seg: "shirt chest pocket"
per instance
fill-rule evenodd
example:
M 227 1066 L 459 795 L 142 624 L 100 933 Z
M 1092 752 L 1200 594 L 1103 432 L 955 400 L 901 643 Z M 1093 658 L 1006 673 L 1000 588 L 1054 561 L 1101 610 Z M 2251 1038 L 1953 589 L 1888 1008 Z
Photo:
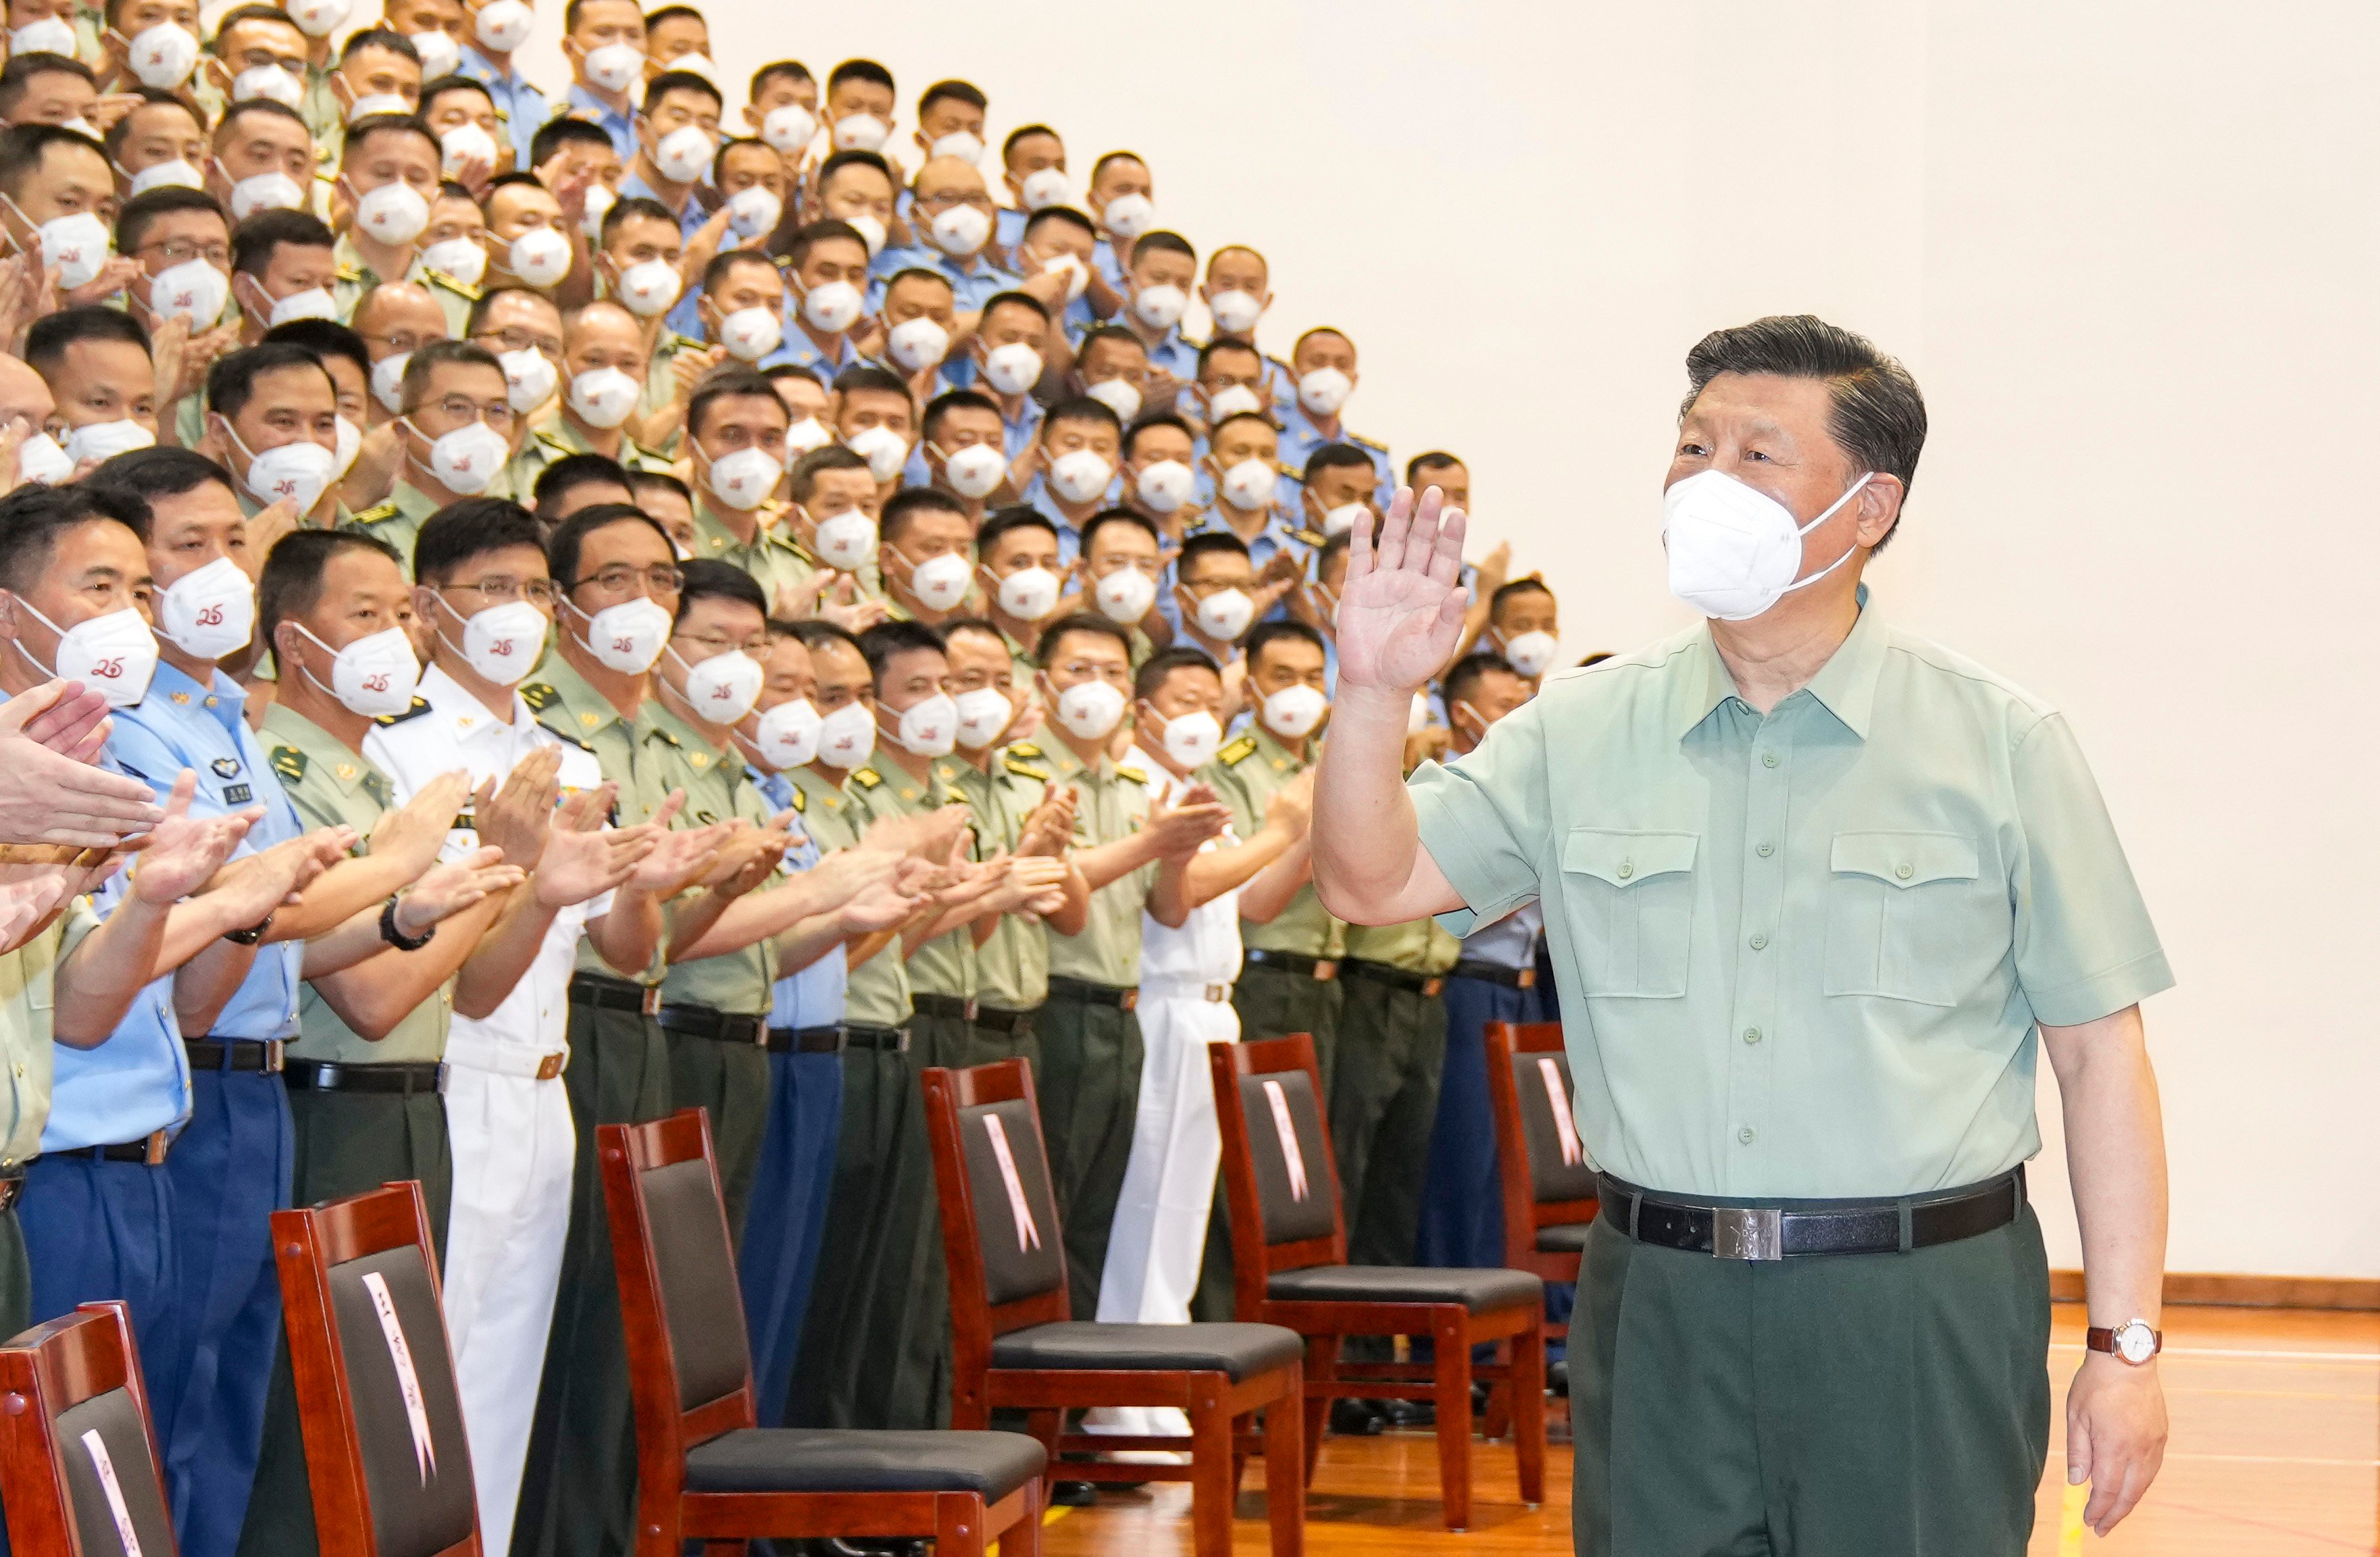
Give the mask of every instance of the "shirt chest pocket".
M 1830 850 L 1825 992 L 1828 995 L 1878 996 L 1944 1007 L 1956 1004 L 2005 954 L 2013 930 L 2005 894 L 1981 881 L 1979 848 L 1971 836 L 1942 833 L 1876 832 L 1836 833 Z
M 1575 827 L 1566 837 L 1562 858 L 1562 905 L 1571 924 L 1585 993 L 1601 996 L 1674 998 L 1685 994 L 1694 902 L 1694 865 L 1699 836 L 1682 833 L 1614 831 Z

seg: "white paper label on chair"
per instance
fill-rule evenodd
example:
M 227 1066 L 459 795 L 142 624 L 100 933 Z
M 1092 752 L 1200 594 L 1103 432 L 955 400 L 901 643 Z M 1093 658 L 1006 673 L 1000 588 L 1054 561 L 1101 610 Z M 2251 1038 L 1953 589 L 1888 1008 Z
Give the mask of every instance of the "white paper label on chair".
M 1268 1079 L 1261 1084 L 1268 1099 L 1284 1161 L 1293 1199 L 1301 1201 L 1307 1198 L 1310 1186 L 1294 1126 L 1282 1087 L 1279 1081 Z
M 142 1557 L 142 1551 L 117 1475 L 100 1432 L 94 1429 L 83 1432 L 80 1440 L 92 1460 L 126 1557 Z
M 981 1118 L 1009 1200 L 1021 1253 L 1040 1247 L 1042 1241 L 1028 1204 L 1019 1173 L 1001 1119 L 997 1114 L 986 1113 Z
M 398 1381 L 407 1414 L 420 1481 L 425 1487 L 435 1468 L 434 1450 L 419 1377 L 384 1278 L 377 1272 L 366 1272 L 361 1282 L 371 1298 Z
M 1567 1166 L 1581 1165 L 1585 1161 L 1585 1156 L 1557 1063 L 1551 1057 L 1540 1057 L 1536 1062 L 1558 1135 L 1562 1163 Z

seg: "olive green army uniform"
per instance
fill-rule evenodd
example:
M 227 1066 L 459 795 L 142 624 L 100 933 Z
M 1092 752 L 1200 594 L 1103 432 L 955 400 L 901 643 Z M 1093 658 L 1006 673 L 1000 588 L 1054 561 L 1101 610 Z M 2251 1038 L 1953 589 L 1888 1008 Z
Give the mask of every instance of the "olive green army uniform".
M 1411 1266 L 1445 1053 L 1447 1021 L 1441 986 L 1459 955 L 1460 941 L 1427 918 L 1388 927 L 1347 926 L 1339 980 L 1343 998 L 1338 1057 L 1329 1101 L 1329 1113 L 1352 1263 Z
M 805 585 L 820 567 L 816 558 L 795 541 L 789 528 L 782 524 L 771 525 L 765 508 L 750 517 L 756 526 L 752 541 L 745 542 L 711 505 L 698 498 L 695 505 L 694 556 L 729 563 L 751 576 L 768 598 L 771 614 L 777 614 L 781 592 Z
M 685 352 L 708 350 L 708 342 L 664 329 L 651 355 L 644 387 L 635 412 L 639 423 L 669 407 L 678 398 L 679 391 L 674 363 Z M 684 452 L 682 427 L 662 442 L 663 447 L 657 451 L 671 457 Z
M 349 527 L 381 541 L 394 548 L 410 578 L 415 544 L 422 527 L 443 505 L 400 477 L 387 501 L 355 513 L 349 521 Z
M 88 897 L 78 897 L 42 932 L 21 946 L 0 955 L 0 1064 L 6 1066 L 7 1128 L 0 1137 L 0 1181 L 8 1183 L 9 1204 L 0 1211 L 0 1325 L 12 1336 L 30 1326 L 30 1265 L 14 1198 L 20 1191 L 27 1163 L 40 1152 L 41 1137 L 50 1113 L 54 1062 L 55 971 L 99 923 Z
M 288 1045 L 285 1071 L 294 1133 L 292 1204 L 305 1206 L 364 1193 L 391 1181 L 419 1181 L 433 1238 L 443 1252 L 453 1184 L 440 1071 L 453 1006 L 451 979 L 377 1040 L 365 1040 L 348 1026 L 310 982 L 300 987 L 300 1035 Z M 348 825 L 364 839 L 392 802 L 387 776 L 338 738 L 278 701 L 266 710 L 261 734 L 270 764 L 308 829 Z M 267 1397 L 261 1453 L 239 1549 L 244 1557 L 273 1557 L 318 1550 L 294 1381 L 285 1337 L 279 1345 Z M 429 713 L 428 702 L 417 699 L 409 711 L 380 721 L 387 725 Z M 450 924 L 434 934 L 459 934 Z
M 976 1035 L 967 1065 L 1014 1057 L 1039 1059 L 1031 1019 L 1048 993 L 1049 940 L 1038 921 L 1026 914 L 1006 914 L 999 917 L 989 938 L 976 947 Z M 992 754 L 986 771 L 955 755 L 936 763 L 942 782 L 971 806 L 980 847 L 988 853 L 1018 848 L 1026 819 L 1045 801 L 1050 772 L 1043 749 L 1032 742 L 1017 742 Z
M 1871 606 L 1810 683 L 1761 714 L 1741 697 L 1705 626 L 1589 669 L 1560 672 L 1454 764 L 1425 764 L 1410 782 L 1422 842 L 1466 907 L 1443 918 L 1455 934 L 1537 899 L 1560 990 L 1579 1137 L 1604 1177 L 1604 1213 L 1587 1235 L 1569 1353 L 1576 1454 L 1574 1542 L 1582 1554 L 1748 1551 L 2013 1557 L 2026 1549 L 2049 1438 L 2048 1287 L 2040 1230 L 2014 1172 L 2036 1151 L 2037 1023 L 2070 1027 L 2126 1011 L 2173 980 L 2081 748 L 2058 712 L 1968 660 L 1887 624 Z M 1899 1215 L 1898 1249 L 1773 1257 L 1748 1233 L 1726 1259 L 1668 1239 L 1692 1218 L 1624 1212 L 1633 1186 L 1676 1205 L 1803 1211 L 1862 1205 Z M 1962 1236 L 1918 1239 L 1918 1214 L 1945 1197 L 1987 1210 Z
M 594 452 L 579 430 L 558 411 L 528 429 L 519 450 L 507 466 L 506 478 L 511 493 L 526 505 L 532 498 L 538 479 L 553 464 L 571 456 Z M 632 472 L 651 471 L 669 473 L 669 461 L 623 436 L 616 459 L 623 468 Z
M 733 1232 L 739 1240 L 766 1130 L 770 1089 L 765 1033 L 777 963 L 772 938 L 738 951 L 671 965 L 662 982 L 661 1021 L 671 1054 L 672 1108 L 701 1107 L 709 1111 L 717 1163 Z M 687 797 L 675 824 L 691 829 L 739 818 L 765 826 L 775 810 L 759 793 L 740 756 L 722 753 L 662 699 L 646 704 L 645 754 L 662 789 L 684 788 Z M 722 1028 L 719 1015 L 743 1019 Z
M 570 1218 L 511 1548 L 524 1557 L 563 1557 L 633 1547 L 635 1454 L 624 1331 L 594 1139 L 598 1124 L 652 1122 L 673 1108 L 669 1049 L 656 1019 L 663 968 L 660 951 L 638 979 L 622 979 L 584 938 L 570 990 L 565 1081 L 577 1142 Z M 552 647 L 519 691 L 543 729 L 595 753 L 603 777 L 619 785 L 615 818 L 624 826 L 648 821 L 669 792 L 646 745 L 653 703 L 627 721 Z
M 1063 1225 L 1072 1316 L 1080 1321 L 1095 1319 L 1111 1229 L 1127 1166 L 1137 1112 L 1144 1047 L 1136 1012 L 1143 907 L 1160 867 L 1151 861 L 1092 892 L 1086 929 L 1071 937 L 1044 927 L 1049 945 L 1049 994 L 1035 1025 L 1041 1052 L 1038 1094 L 1053 1185 Z M 1050 784 L 1072 785 L 1078 795 L 1073 848 L 1085 849 L 1129 837 L 1146 822 L 1151 807 L 1147 777 L 1136 769 L 1120 767 L 1103 751 L 1094 765 L 1085 765 L 1069 748 L 1054 742 L 1043 750 Z
M 481 296 L 480 289 L 425 265 L 417 247 L 402 280 L 424 285 L 441 306 L 451 339 L 466 338 L 469 313 Z M 333 250 L 336 269 L 332 289 L 337 318 L 342 323 L 350 322 L 362 298 L 385 281 L 365 262 L 347 235 L 340 234 Z

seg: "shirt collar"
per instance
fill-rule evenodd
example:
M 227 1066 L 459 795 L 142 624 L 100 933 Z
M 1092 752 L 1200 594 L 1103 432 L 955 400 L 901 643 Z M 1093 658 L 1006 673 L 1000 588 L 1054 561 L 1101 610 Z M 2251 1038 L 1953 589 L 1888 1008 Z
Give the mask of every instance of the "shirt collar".
M 451 727 L 457 740 L 466 740 L 509 729 L 474 695 L 435 663 L 424 673 L 418 686 L 418 693 L 431 704 L 433 712 Z M 523 703 L 511 710 L 516 721 L 531 717 Z
M 310 760 L 309 773 L 317 767 L 345 792 L 351 793 L 360 788 L 385 803 L 387 781 L 373 766 L 338 738 L 278 700 L 265 713 L 263 730 L 301 752 Z
M 1856 590 L 1860 612 L 1847 639 L 1803 688 L 1858 737 L 1865 739 L 1872 718 L 1876 686 L 1880 676 L 1888 632 L 1864 583 Z M 1674 732 L 1681 739 L 1739 692 L 1706 623 L 1675 643 L 1675 650 L 1689 659 L 1676 683 Z
M 157 662 L 143 703 L 160 699 L 209 715 L 229 731 L 235 731 L 244 719 L 245 692 L 237 683 L 218 670 L 209 684 L 201 684 L 161 658 Z

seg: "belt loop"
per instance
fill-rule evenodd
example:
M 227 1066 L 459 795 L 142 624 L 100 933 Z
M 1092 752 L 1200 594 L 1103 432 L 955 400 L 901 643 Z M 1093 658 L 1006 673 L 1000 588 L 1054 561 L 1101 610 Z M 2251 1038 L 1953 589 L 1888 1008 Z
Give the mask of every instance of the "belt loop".
M 1643 1195 L 1632 1192 L 1628 1196 L 1627 1231 L 1632 1242 L 1638 1238 L 1639 1221 L 1644 1201 Z
M 1910 1253 L 1913 1248 L 1913 1214 L 1912 1201 L 1905 1197 L 1895 1202 L 1899 1226 L 1899 1252 Z
M 2027 1187 L 2025 1164 L 2019 1163 L 2011 1175 L 2013 1198 L 2012 1221 L 2021 1221 L 2027 1204 Z

